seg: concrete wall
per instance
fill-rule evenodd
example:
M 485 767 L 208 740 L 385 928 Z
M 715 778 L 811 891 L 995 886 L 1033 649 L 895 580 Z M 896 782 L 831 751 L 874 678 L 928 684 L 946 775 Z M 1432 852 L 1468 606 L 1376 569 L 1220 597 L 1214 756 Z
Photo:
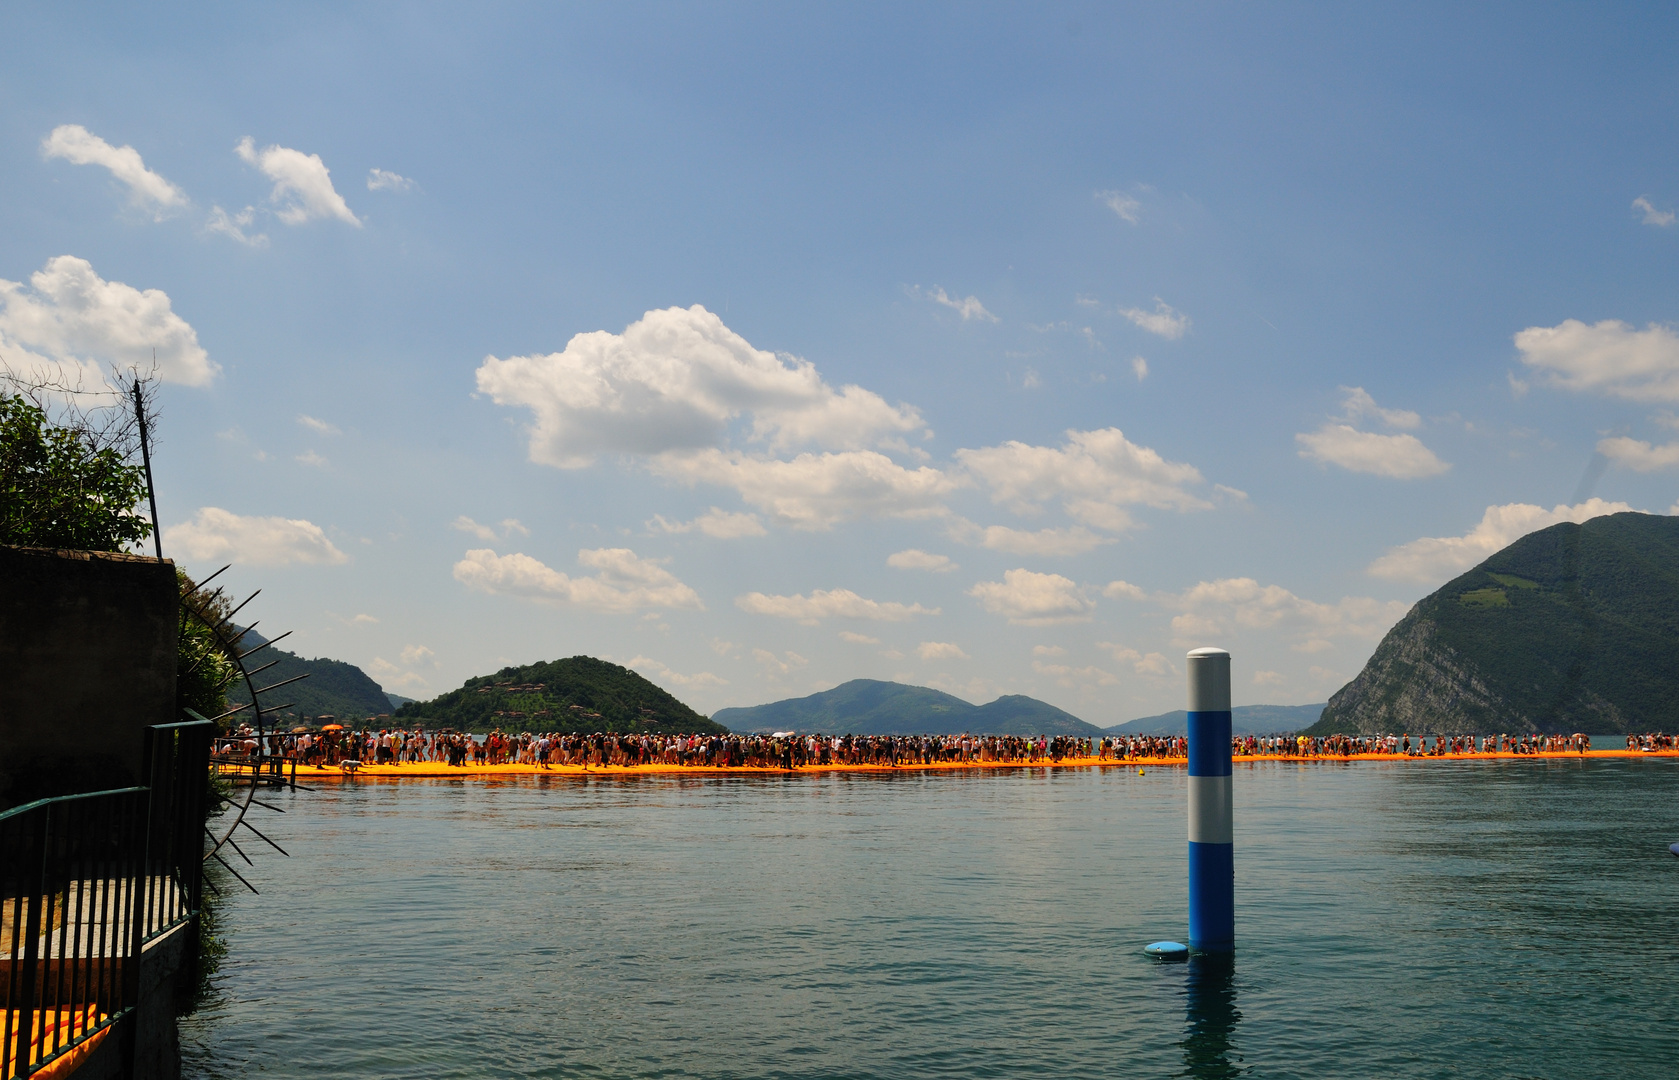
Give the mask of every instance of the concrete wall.
M 42 797 L 109 789 L 146 782 L 138 775 L 145 727 L 176 721 L 175 678 L 179 598 L 173 563 L 137 556 L 0 546 L 0 810 Z

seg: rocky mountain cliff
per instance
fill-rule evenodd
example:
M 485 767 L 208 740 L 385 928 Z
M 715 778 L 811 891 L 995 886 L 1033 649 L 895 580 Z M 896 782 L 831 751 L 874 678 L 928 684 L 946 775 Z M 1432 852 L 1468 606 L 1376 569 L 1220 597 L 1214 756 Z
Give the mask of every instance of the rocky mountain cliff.
M 1616 732 L 1679 729 L 1679 517 L 1626 513 L 1548 528 L 1524 537 L 1422 600 L 1385 637 L 1362 672 L 1331 698 L 1310 733 L 1425 733 Z

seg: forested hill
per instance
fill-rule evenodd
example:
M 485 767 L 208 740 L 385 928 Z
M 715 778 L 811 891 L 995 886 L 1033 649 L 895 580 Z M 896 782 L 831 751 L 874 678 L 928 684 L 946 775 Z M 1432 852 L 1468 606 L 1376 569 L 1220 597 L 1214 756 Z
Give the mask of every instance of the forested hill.
M 1316 722 L 1325 707 L 1322 703 L 1296 706 L 1257 705 L 1235 706 L 1232 710 L 1232 734 L 1268 735 L 1296 731 Z M 1187 710 L 1176 711 L 1138 719 L 1105 729 L 1110 735 L 1187 735 Z
M 1560 524 L 1525 536 L 1422 600 L 1384 638 L 1361 674 L 1331 698 L 1311 733 L 1476 733 L 1672 731 L 1679 723 L 1679 579 L 1679 518 L 1624 512 L 1575 524 Z
M 935 689 L 861 678 L 814 695 L 751 707 L 718 710 L 713 719 L 737 732 L 792 730 L 802 733 L 843 734 L 1037 734 L 1100 737 L 1100 730 L 1060 709 L 1029 697 L 1011 694 L 981 707 Z
M 262 695 L 264 708 L 290 703 L 280 714 L 280 724 L 329 715 L 344 723 L 392 712 L 390 701 L 380 686 L 355 665 L 327 658 L 305 659 L 276 645 L 249 655 L 244 664 L 254 670 L 274 661 L 273 665 L 253 677 L 257 690 L 306 673 L 309 677 Z M 249 701 L 244 680 L 235 680 L 229 687 L 229 706 Z M 241 639 L 241 651 L 252 650 L 267 640 L 254 630 L 244 630 Z M 242 722 L 248 715 L 248 710 L 231 718 L 234 723 Z
M 462 687 L 428 701 L 405 704 L 392 716 L 395 722 L 482 732 L 498 728 L 504 731 L 698 733 L 721 733 L 725 730 L 632 670 L 588 656 L 502 669 L 494 674 L 469 679 Z

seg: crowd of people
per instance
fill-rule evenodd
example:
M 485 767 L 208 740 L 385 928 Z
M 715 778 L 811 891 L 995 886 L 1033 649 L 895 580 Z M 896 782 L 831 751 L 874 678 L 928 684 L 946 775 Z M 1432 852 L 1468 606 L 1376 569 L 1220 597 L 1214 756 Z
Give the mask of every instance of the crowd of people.
M 1188 741 L 1182 736 L 1138 735 L 1095 739 L 1066 736 L 962 735 L 801 735 L 793 733 L 680 735 L 612 733 L 576 734 L 493 731 L 483 736 L 457 732 L 385 728 L 269 735 L 264 752 L 306 765 L 333 766 L 348 760 L 368 764 L 444 763 L 456 767 L 493 765 L 619 767 L 656 765 L 722 768 L 795 768 L 817 766 L 899 766 L 945 764 L 1017 764 L 1184 760 Z M 1363 756 L 1434 757 L 1501 754 L 1581 753 L 1591 748 L 1589 735 L 1514 734 L 1412 736 L 1408 734 L 1364 736 L 1242 735 L 1232 738 L 1233 758 L 1317 759 Z M 1628 750 L 1651 752 L 1675 750 L 1675 737 L 1658 733 L 1626 735 Z M 256 753 L 260 739 L 246 728 L 225 742 L 224 749 Z

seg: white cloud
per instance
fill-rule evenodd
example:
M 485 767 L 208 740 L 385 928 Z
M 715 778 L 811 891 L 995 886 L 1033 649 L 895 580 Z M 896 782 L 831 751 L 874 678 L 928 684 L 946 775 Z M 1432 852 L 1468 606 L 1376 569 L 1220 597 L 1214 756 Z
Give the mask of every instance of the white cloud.
M 1523 363 L 1547 376 L 1550 386 L 1574 391 L 1602 393 L 1627 400 L 1646 402 L 1679 402 L 1679 334 L 1667 326 L 1651 323 L 1642 331 L 1621 320 L 1604 320 L 1591 325 L 1570 318 L 1554 327 L 1530 327 L 1513 335 Z
M 1059 656 L 1065 653 L 1065 648 L 1060 646 L 1054 646 L 1038 645 L 1033 647 L 1032 652 L 1034 656 Z
M 979 582 L 968 591 L 968 595 L 975 597 L 988 612 L 1005 616 L 1011 624 L 1037 626 L 1088 620 L 1094 605 L 1074 582 L 1060 575 L 1039 573 L 1018 568 L 1005 572 L 1002 582 Z
M 485 359 L 477 373 L 477 388 L 501 405 L 528 408 L 534 416 L 529 445 L 530 460 L 563 468 L 584 468 L 600 453 L 647 455 L 715 449 L 725 445 L 731 421 L 750 415 L 749 438 L 775 450 L 808 443 L 850 449 L 869 445 L 884 436 L 922 430 L 921 416 L 910 406 L 893 406 L 859 386 L 830 387 L 809 361 L 756 349 L 701 306 L 650 311 L 619 335 L 601 331 L 577 334 L 560 353 Z
M 1117 313 L 1144 330 L 1170 340 L 1176 340 L 1184 336 L 1191 326 L 1190 319 L 1167 304 L 1163 299 L 1156 297 L 1156 308 L 1152 311 L 1137 308 L 1121 309 Z
M 810 626 L 825 618 L 844 618 L 893 622 L 907 621 L 919 615 L 935 615 L 941 613 L 939 608 L 926 608 L 918 603 L 907 605 L 897 602 L 880 602 L 867 599 L 848 589 L 814 590 L 809 597 L 799 594 L 784 596 L 752 592 L 736 598 L 736 606 L 743 611 L 754 614 L 795 619 Z
M 920 643 L 917 647 L 916 652 L 921 659 L 927 661 L 950 660 L 966 660 L 971 658 L 959 646 L 953 643 L 928 641 Z
M 1628 437 L 1615 437 L 1602 440 L 1597 444 L 1598 452 L 1618 463 L 1640 472 L 1653 472 L 1679 465 L 1679 442 L 1656 446 L 1646 441 L 1635 440 Z
M 684 687 L 714 687 L 727 685 L 727 680 L 709 672 L 700 672 L 693 675 L 686 675 L 675 671 L 660 661 L 647 657 L 638 655 L 625 665 L 630 668 L 649 672 L 656 678 L 665 682 Z
M 1400 479 L 1415 479 L 1438 475 L 1450 469 L 1450 465 L 1442 461 L 1417 438 L 1409 434 L 1386 435 L 1358 430 L 1346 424 L 1326 424 L 1316 432 L 1296 434 L 1296 440 L 1301 444 L 1300 457 L 1339 466 L 1350 471 Z
M 1199 646 L 1238 631 L 1263 631 L 1275 638 L 1302 640 L 1324 640 L 1342 637 L 1377 639 L 1404 615 L 1410 605 L 1398 601 L 1382 602 L 1371 598 L 1345 597 L 1333 605 L 1316 602 L 1298 596 L 1277 585 L 1261 585 L 1251 577 L 1201 582 L 1181 594 L 1160 597 L 1166 607 L 1180 612 L 1171 619 L 1175 643 Z
M 530 530 L 514 518 L 504 519 L 500 524 L 500 534 L 491 526 L 479 523 L 467 516 L 461 515 L 452 521 L 450 527 L 487 541 L 496 539 L 498 535 L 504 539 L 516 533 L 525 536 L 530 536 Z
M 377 168 L 371 168 L 365 185 L 369 191 L 389 190 L 399 192 L 405 192 L 410 190 L 415 186 L 413 180 L 393 172 Z
M 880 639 L 848 630 L 839 632 L 839 638 L 847 643 L 865 645 L 877 645 L 881 643 Z
M 1133 357 L 1131 364 L 1132 369 L 1138 382 L 1144 381 L 1149 373 L 1149 366 L 1147 360 L 1140 355 Z
M 1254 672 L 1253 681 L 1254 685 L 1265 687 L 1281 686 L 1285 684 L 1286 680 L 1280 672 L 1262 670 Z
M 421 694 L 429 689 L 430 684 L 424 677 L 415 672 L 405 671 L 399 666 L 377 655 L 365 670 L 376 679 L 381 689 Z
M 711 537 L 721 539 L 732 539 L 767 535 L 767 531 L 756 514 L 729 512 L 713 506 L 705 513 L 690 521 L 682 522 L 672 522 L 657 514 L 648 524 L 666 533 L 683 534 L 696 531 Z
M 1356 423 L 1363 419 L 1378 419 L 1387 426 L 1405 430 L 1414 430 L 1421 425 L 1421 416 L 1415 411 L 1387 409 L 1380 407 L 1371 395 L 1361 387 L 1343 387 L 1343 419 L 1349 423 Z
M 269 239 L 265 233 L 248 233 L 244 231 L 253 223 L 255 216 L 255 207 L 248 206 L 235 214 L 230 214 L 217 204 L 212 209 L 204 227 L 209 231 L 223 234 L 246 246 L 260 248 L 267 246 Z
M 930 553 L 913 548 L 890 554 L 886 560 L 889 567 L 906 570 L 923 570 L 942 573 L 955 570 L 959 567 L 947 555 Z
M 982 547 L 1011 554 L 1042 557 L 1066 557 L 1082 554 L 1113 541 L 1094 533 L 1082 526 L 1063 529 L 1049 528 L 1034 531 L 1020 530 L 1004 526 L 979 527 L 966 522 L 957 522 L 950 530 L 952 536 L 966 542 L 976 542 Z
M 1200 472 L 1191 465 L 1167 461 L 1152 449 L 1129 442 L 1118 428 L 1090 431 L 1067 431 L 1067 442 L 1060 448 L 1041 447 L 1013 441 L 985 449 L 957 451 L 956 457 L 967 470 L 989 486 L 993 500 L 1021 514 L 1038 513 L 1046 500 L 1059 497 L 1068 515 L 1081 524 L 1117 533 L 1134 524 L 1124 507 L 1137 504 L 1182 511 L 1205 509 L 1211 504 L 1187 491 L 1186 486 L 1203 482 Z
M 278 207 L 277 217 L 288 225 L 300 225 L 311 220 L 334 218 L 359 227 L 363 224 L 353 213 L 332 185 L 329 171 L 319 156 L 276 145 L 257 150 L 251 137 L 247 136 L 236 145 L 235 152 L 245 162 L 260 169 L 275 184 L 268 200 Z
M 1140 221 L 1141 202 L 1133 196 L 1117 190 L 1104 190 L 1095 192 L 1096 199 L 1105 205 L 1120 218 L 1130 224 L 1136 225 Z
M 335 435 L 340 433 L 339 429 L 328 422 L 301 413 L 296 419 L 297 423 L 314 431 L 327 435 Z
M 767 673 L 772 679 L 777 676 L 788 674 L 797 669 L 808 665 L 808 659 L 796 653 L 789 651 L 785 653 L 783 658 L 766 649 L 756 648 L 752 651 L 754 659 L 765 668 Z
M 1506 504 L 1487 507 L 1480 522 L 1465 535 L 1457 537 L 1424 537 L 1391 549 L 1368 567 L 1367 572 L 1378 577 L 1429 584 L 1441 582 L 1473 566 L 1528 533 L 1563 522 L 1580 523 L 1595 517 L 1632 510 L 1628 504 L 1593 498 L 1575 506 L 1559 505 L 1548 511 L 1534 504 Z
M 423 664 L 434 668 L 441 667 L 435 658 L 435 652 L 428 647 L 422 645 L 408 644 L 402 650 L 400 656 L 402 663 L 409 667 L 417 667 Z
M 995 323 L 1000 321 L 997 316 L 987 310 L 978 298 L 972 295 L 962 298 L 954 298 L 948 295 L 942 287 L 934 286 L 930 291 L 922 291 L 918 285 L 910 290 L 911 295 L 924 298 L 956 311 L 964 321 L 977 320 Z
M 1144 589 L 1122 580 L 1115 580 L 1106 585 L 1102 591 L 1105 597 L 1111 599 L 1126 599 L 1138 601 L 1144 600 L 1148 597 Z
M 963 482 L 931 467 L 904 468 L 882 453 L 866 450 L 801 454 L 788 461 L 714 449 L 690 453 L 667 453 L 648 462 L 653 473 L 691 484 L 703 482 L 733 488 L 745 502 L 796 529 L 825 530 L 845 520 L 863 516 L 924 516 L 938 512 L 940 498 Z
M 1120 680 L 1111 673 L 1094 666 L 1075 668 L 1069 665 L 1050 664 L 1035 660 L 1032 665 L 1037 673 L 1054 677 L 1060 685 L 1070 688 L 1079 685 L 1109 686 L 1118 685 Z
M 330 460 L 311 449 L 295 456 L 295 460 L 308 466 L 319 468 L 325 468 L 330 464 Z
M 1647 197 L 1641 196 L 1632 201 L 1632 208 L 1642 212 L 1642 223 L 1658 227 L 1666 227 L 1671 226 L 1679 219 L 1679 215 L 1672 210 L 1664 211 L 1658 210 Z
M 34 368 L 57 369 L 99 384 L 104 378 L 101 365 L 149 370 L 155 348 L 158 373 L 165 381 L 201 387 L 212 381 L 219 369 L 198 342 L 195 330 L 172 310 L 169 297 L 159 289 L 139 290 L 123 283 L 101 279 L 86 260 L 66 255 L 49 259 L 43 269 L 31 275 L 29 286 L 0 279 L 0 354 L 8 368 L 20 372 Z
M 41 152 L 46 159 L 60 158 L 76 165 L 99 165 L 109 170 L 114 177 L 129 188 L 132 204 L 152 212 L 155 220 L 162 220 L 168 210 L 186 206 L 189 200 L 181 189 L 158 174 L 146 168 L 140 154 L 131 146 L 114 147 L 80 125 L 71 124 L 58 126 L 42 141 Z
M 1107 650 L 1117 663 L 1130 663 L 1137 674 L 1153 677 L 1163 677 L 1175 674 L 1176 670 L 1162 653 L 1152 652 L 1145 654 L 1134 648 L 1111 642 L 1098 642 L 1097 647 Z
M 247 566 L 280 566 L 292 564 L 335 565 L 347 562 L 347 556 L 334 546 L 321 528 L 306 520 L 277 517 L 241 516 L 216 507 L 203 507 L 190 521 L 163 529 L 163 545 L 175 556 L 204 562 L 221 560 Z
M 627 548 L 606 548 L 579 550 L 578 563 L 598 572 L 594 575 L 573 577 L 553 570 L 533 557 L 518 553 L 502 556 L 489 549 L 470 550 L 454 567 L 452 576 L 463 584 L 485 592 L 583 608 L 606 613 L 624 614 L 651 608 L 704 610 L 704 605 L 694 590 L 679 580 L 655 560 L 643 559 Z

